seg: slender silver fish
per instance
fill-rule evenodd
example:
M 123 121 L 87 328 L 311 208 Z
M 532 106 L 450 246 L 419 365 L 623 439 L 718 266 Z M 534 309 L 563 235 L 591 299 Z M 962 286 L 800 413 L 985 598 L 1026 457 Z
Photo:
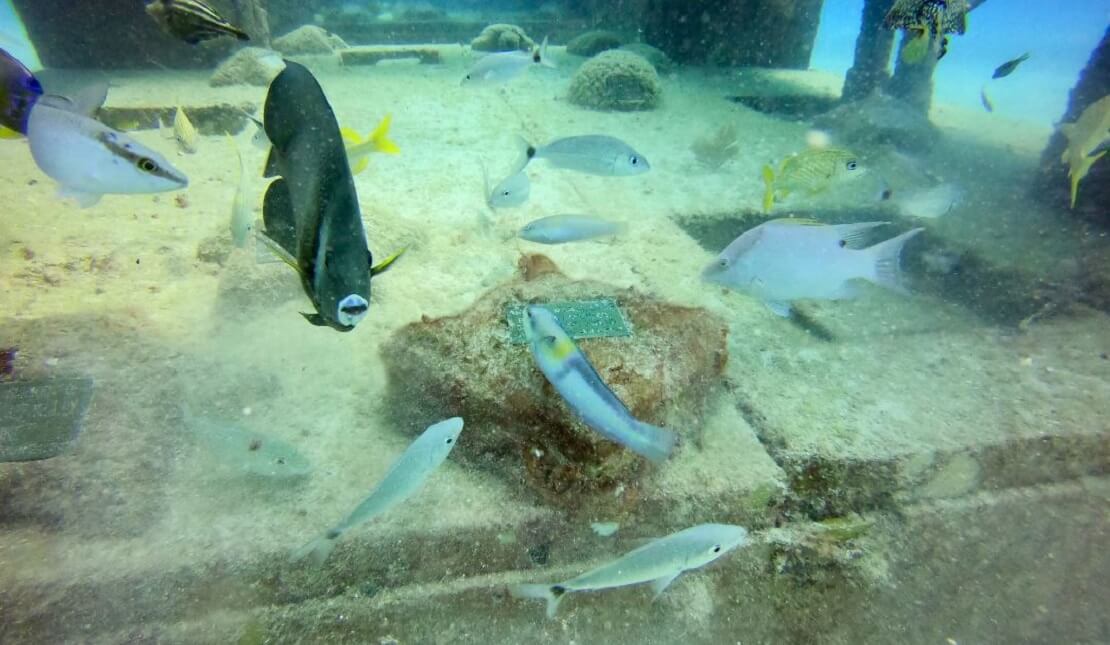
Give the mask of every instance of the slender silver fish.
M 229 227 L 233 243 L 236 247 L 241 248 L 246 246 L 254 229 L 255 223 L 253 204 L 254 200 L 250 185 L 251 174 L 248 167 L 247 160 L 237 140 L 228 135 L 229 140 L 235 148 L 239 164 L 239 175 L 237 187 L 233 200 L 231 217 Z
M 540 218 L 525 225 L 518 234 L 522 239 L 543 244 L 559 244 L 568 242 L 579 241 L 618 234 L 625 229 L 626 225 L 587 215 L 562 214 Z
M 594 591 L 650 582 L 656 598 L 684 571 L 700 568 L 747 542 L 747 530 L 740 526 L 720 524 L 701 524 L 653 541 L 630 552 L 613 561 L 561 583 L 523 584 L 510 587 L 512 597 L 545 600 L 547 617 L 553 618 L 562 599 L 569 592 Z
M 439 467 L 454 447 L 463 428 L 463 418 L 454 417 L 431 425 L 411 444 L 393 464 L 383 479 L 365 499 L 341 522 L 294 553 L 290 559 L 294 562 L 309 558 L 312 563 L 318 566 L 326 560 L 340 537 L 346 532 L 384 513 L 416 492 L 423 484 L 427 477 Z
M 554 166 L 589 174 L 604 176 L 628 176 L 642 174 L 651 169 L 648 160 L 629 145 L 617 138 L 605 135 L 583 135 L 557 139 L 545 145 L 537 147 L 522 140 L 526 160 L 545 159 Z
M 577 347 L 550 310 L 538 305 L 532 305 L 527 308 L 526 327 L 533 356 L 540 369 L 563 398 L 571 410 L 591 428 L 602 435 L 657 463 L 666 460 L 673 449 L 676 440 L 674 433 L 669 430 L 644 423 L 634 418 L 627 408 L 603 381 L 586 357 Z
M 555 67 L 554 63 L 547 57 L 547 40 L 546 36 L 541 46 L 531 53 L 519 51 L 499 52 L 488 54 L 477 60 L 464 77 L 460 83 L 465 86 L 473 86 L 499 84 L 507 82 L 523 74 L 530 66 L 537 64 L 551 68 Z

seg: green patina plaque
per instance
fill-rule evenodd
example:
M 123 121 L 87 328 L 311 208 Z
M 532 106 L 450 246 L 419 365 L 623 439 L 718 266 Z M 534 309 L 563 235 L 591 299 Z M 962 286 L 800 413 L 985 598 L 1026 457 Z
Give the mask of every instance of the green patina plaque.
M 606 337 L 624 337 L 631 336 L 631 330 L 615 300 L 611 298 L 544 303 L 509 303 L 506 307 L 506 319 L 509 326 L 510 338 L 513 343 L 527 343 L 525 328 L 525 307 L 529 304 L 541 304 L 553 313 L 567 333 L 574 339 Z
M 20 381 L 0 383 L 0 462 L 27 461 L 45 459 L 62 453 L 71 447 L 81 430 L 92 395 L 93 379 L 80 377 L 34 381 Z

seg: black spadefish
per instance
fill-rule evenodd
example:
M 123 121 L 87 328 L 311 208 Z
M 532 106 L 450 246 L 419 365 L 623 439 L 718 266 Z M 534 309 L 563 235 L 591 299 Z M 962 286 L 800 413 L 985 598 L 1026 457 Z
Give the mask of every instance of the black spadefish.
M 287 60 L 285 69 L 271 82 L 264 107 L 264 128 L 272 145 L 264 176 L 281 176 L 270 185 L 265 197 L 263 215 L 266 235 L 290 256 L 301 276 L 304 289 L 316 307 L 316 314 L 304 314 L 312 324 L 329 326 L 340 331 L 350 331 L 366 314 L 370 296 L 371 258 L 346 153 L 334 114 L 318 82 L 305 67 Z

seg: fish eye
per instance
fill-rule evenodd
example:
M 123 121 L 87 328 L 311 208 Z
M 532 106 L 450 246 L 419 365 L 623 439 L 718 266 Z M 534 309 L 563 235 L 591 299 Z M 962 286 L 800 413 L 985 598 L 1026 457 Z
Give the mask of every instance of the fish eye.
M 856 160 L 851 160 L 846 163 L 846 168 L 851 171 L 852 170 L 856 170 L 858 166 L 858 164 Z
M 136 164 L 139 169 L 147 173 L 153 173 L 159 170 L 159 166 L 154 160 L 147 157 L 142 157 L 137 160 Z
M 502 195 L 507 197 L 508 196 L 512 193 L 511 192 L 507 190 L 506 190 L 502 192 Z
M 449 437 L 445 440 L 445 442 L 448 446 L 449 445 L 453 443 L 454 439 L 455 438 Z
M 466 80 L 471 80 L 471 74 L 466 74 L 464 78 Z
M 285 465 L 286 461 L 284 457 L 281 457 L 277 458 L 276 463 L 279 465 Z
M 631 165 L 636 166 L 638 163 L 638 157 L 633 155 L 634 156 L 630 156 L 629 160 Z
M 720 546 L 722 545 L 714 545 L 712 549 L 712 552 L 716 554 L 720 552 L 722 547 Z
M 718 262 L 719 266 L 723 268 L 728 266 L 728 259 L 726 258 L 721 258 Z

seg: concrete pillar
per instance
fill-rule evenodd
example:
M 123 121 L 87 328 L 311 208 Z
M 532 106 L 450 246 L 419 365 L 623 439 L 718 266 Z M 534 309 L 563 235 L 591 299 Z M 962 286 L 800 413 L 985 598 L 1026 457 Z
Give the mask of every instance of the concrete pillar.
M 860 32 L 856 42 L 854 64 L 847 72 L 842 92 L 842 100 L 847 102 L 864 98 L 887 82 L 889 78 L 888 65 L 895 35 L 894 31 L 883 28 L 883 20 L 894 0 L 865 0 L 862 16 Z

